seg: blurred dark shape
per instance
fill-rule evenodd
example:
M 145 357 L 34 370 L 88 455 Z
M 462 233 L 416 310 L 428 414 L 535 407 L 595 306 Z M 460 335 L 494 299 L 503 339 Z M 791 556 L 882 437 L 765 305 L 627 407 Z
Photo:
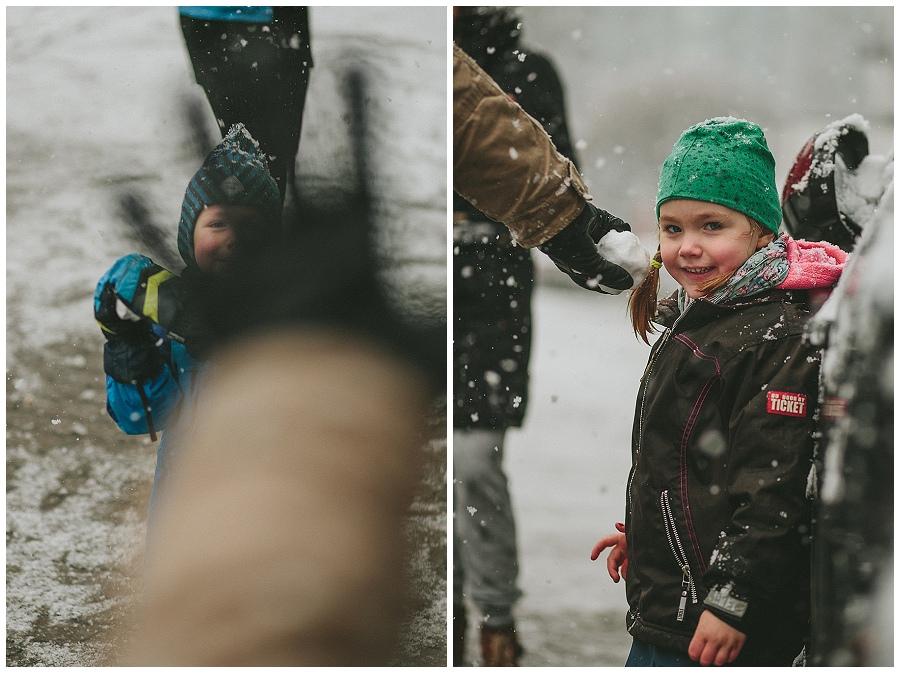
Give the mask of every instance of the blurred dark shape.
M 209 133 L 207 125 L 208 109 L 198 98 L 188 97 L 183 102 L 184 115 L 187 126 L 191 131 L 189 138 L 194 154 L 202 161 L 213 149 L 220 142 Z
M 133 188 L 122 192 L 119 196 L 119 216 L 126 225 L 126 235 L 144 251 L 148 252 L 161 266 L 171 270 L 184 266 L 178 255 L 172 248 L 169 242 L 171 235 L 154 220 L 146 204 L 145 197 Z
M 854 222 L 849 214 L 841 211 L 838 205 L 838 195 L 835 182 L 836 161 L 839 156 L 848 170 L 855 170 L 869 153 L 868 139 L 864 131 L 846 123 L 835 126 L 829 126 L 817 132 L 802 148 L 787 178 L 781 197 L 784 224 L 793 238 L 814 241 L 826 241 L 834 244 L 849 253 L 861 231 L 860 223 Z
M 233 272 L 210 283 L 192 274 L 182 277 L 188 304 L 182 309 L 203 324 L 200 351 L 209 363 L 193 406 L 173 430 L 175 464 L 157 513 L 152 566 L 148 573 L 139 629 L 124 661 L 141 665 L 370 666 L 389 664 L 401 626 L 405 581 L 404 521 L 420 474 L 425 425 L 434 397 L 443 392 L 446 375 L 446 321 L 418 325 L 404 316 L 403 308 L 388 301 L 372 244 L 373 217 L 363 76 L 354 70 L 345 78 L 356 172 L 346 177 L 350 193 L 340 204 L 317 205 L 313 196 L 300 198 L 297 223 L 241 258 Z
M 453 31 L 454 41 L 482 67 L 489 71 L 485 65 L 490 61 L 505 61 L 511 58 L 513 50 L 518 48 L 521 31 L 521 19 L 513 7 L 479 7 L 461 6 L 454 8 Z
M 344 177 L 348 188 L 341 202 L 318 205 L 315 196 L 300 192 L 296 210 L 284 215 L 297 220 L 286 222 L 282 235 L 250 251 L 228 277 L 214 283 L 205 282 L 187 290 L 194 298 L 196 312 L 214 337 L 210 346 L 222 345 L 262 328 L 315 324 L 340 329 L 377 342 L 425 370 L 439 389 L 446 377 L 446 319 L 429 323 L 405 318 L 403 308 L 389 297 L 381 265 L 375 256 L 373 199 L 371 194 L 364 84 L 361 72 L 348 72 L 344 89 L 351 113 L 350 135 L 353 143 L 355 174 Z
M 893 278 L 894 258 L 892 169 L 884 184 L 866 184 L 866 193 L 883 194 L 870 218 L 855 223 L 843 212 L 838 212 L 833 173 L 810 181 L 808 190 L 823 197 L 805 211 L 804 229 L 812 236 L 844 245 L 852 251 L 838 286 L 808 327 L 808 337 L 814 345 L 823 346 L 821 419 L 815 483 L 817 496 L 813 532 L 811 641 L 806 663 L 816 666 L 893 666 L 893 597 L 884 593 L 892 582 L 894 532 L 893 337 L 894 315 Z M 847 167 L 854 168 L 869 154 L 864 132 L 839 123 L 817 133 L 800 154 L 815 161 L 834 161 L 835 155 L 848 154 Z M 831 143 L 827 155 L 809 149 L 816 138 L 837 128 L 845 147 Z M 787 178 L 786 193 L 796 176 Z
M 165 297 L 178 297 L 186 305 L 160 307 L 159 317 L 170 317 L 161 327 L 186 344 L 193 357 L 207 358 L 211 350 L 259 329 L 313 323 L 345 330 L 380 343 L 426 370 L 437 389 L 446 381 L 446 317 L 428 321 L 409 318 L 399 300 L 389 294 L 380 260 L 375 257 L 373 198 L 370 191 L 371 174 L 368 155 L 364 84 L 362 73 L 353 70 L 346 75 L 344 95 L 348 103 L 355 172 L 346 176 L 340 202 L 330 198 L 320 204 L 316 194 L 305 194 L 300 190 L 294 207 L 285 211 L 285 221 L 281 235 L 247 247 L 234 271 L 225 278 L 213 279 L 186 269 L 181 276 L 167 281 L 171 291 Z M 153 221 L 140 195 L 132 190 L 121 195 L 122 213 L 130 236 L 146 247 L 154 258 L 168 260 L 168 269 L 183 265 L 172 252 L 159 225 Z M 202 135 L 202 119 L 189 113 L 185 117 L 200 125 L 192 130 Z

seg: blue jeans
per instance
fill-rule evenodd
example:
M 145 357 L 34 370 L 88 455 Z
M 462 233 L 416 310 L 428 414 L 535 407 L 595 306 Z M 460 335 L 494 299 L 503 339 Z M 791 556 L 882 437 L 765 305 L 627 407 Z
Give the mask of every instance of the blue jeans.
M 636 667 L 666 667 L 699 666 L 699 662 L 690 659 L 687 653 L 660 648 L 643 642 L 635 638 L 633 642 L 632 647 L 625 665 Z

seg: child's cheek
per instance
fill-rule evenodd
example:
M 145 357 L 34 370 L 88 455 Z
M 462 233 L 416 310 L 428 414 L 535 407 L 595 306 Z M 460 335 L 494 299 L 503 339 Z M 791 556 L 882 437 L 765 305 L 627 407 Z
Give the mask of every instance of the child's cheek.
M 208 267 L 212 253 L 210 242 L 202 237 L 196 237 L 195 242 L 194 256 L 198 267 L 204 270 Z

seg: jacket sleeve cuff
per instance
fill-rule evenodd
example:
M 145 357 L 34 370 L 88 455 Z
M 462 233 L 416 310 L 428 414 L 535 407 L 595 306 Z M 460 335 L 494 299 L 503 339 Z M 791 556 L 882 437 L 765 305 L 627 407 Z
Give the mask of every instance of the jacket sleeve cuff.
M 750 601 L 729 581 L 723 584 L 717 584 L 709 592 L 704 601 L 704 606 L 720 619 L 735 628 L 743 632 L 747 631 L 747 616 Z

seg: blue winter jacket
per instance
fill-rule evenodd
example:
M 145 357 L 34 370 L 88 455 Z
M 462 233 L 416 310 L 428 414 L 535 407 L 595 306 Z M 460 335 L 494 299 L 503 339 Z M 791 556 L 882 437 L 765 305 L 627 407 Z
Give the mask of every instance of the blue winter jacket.
M 151 429 L 163 432 L 157 450 L 157 460 L 149 516 L 151 523 L 159 495 L 159 487 L 165 479 L 170 461 L 171 442 L 167 440 L 167 431 L 175 425 L 184 408 L 192 405 L 197 391 L 196 381 L 204 365 L 189 354 L 184 345 L 166 337 L 163 329 L 155 326 L 153 330 L 158 339 L 155 346 L 163 356 L 164 365 L 157 375 L 138 383 L 122 383 L 106 375 L 107 409 L 110 416 L 125 433 L 134 435 L 150 433 Z M 122 296 L 130 298 L 133 288 L 139 284 L 142 269 L 152 261 L 134 253 L 119 259 L 103 276 L 97 284 L 96 302 L 106 283 L 112 283 Z
M 172 422 L 181 401 L 192 388 L 192 382 L 199 363 L 187 351 L 185 345 L 168 339 L 163 328 L 154 325 L 154 333 L 158 338 L 156 344 L 165 365 L 156 376 L 136 384 L 120 382 L 108 375 L 106 379 L 107 411 L 120 428 L 128 434 L 146 434 L 154 430 L 165 430 Z M 134 297 L 139 286 L 153 285 L 146 278 L 146 267 L 158 268 L 148 258 L 132 253 L 117 260 L 98 282 L 95 297 L 95 310 L 103 289 L 108 283 L 115 287 L 119 296 L 129 301 Z M 147 347 L 136 344 L 136 348 Z M 156 300 L 148 300 L 149 305 Z

